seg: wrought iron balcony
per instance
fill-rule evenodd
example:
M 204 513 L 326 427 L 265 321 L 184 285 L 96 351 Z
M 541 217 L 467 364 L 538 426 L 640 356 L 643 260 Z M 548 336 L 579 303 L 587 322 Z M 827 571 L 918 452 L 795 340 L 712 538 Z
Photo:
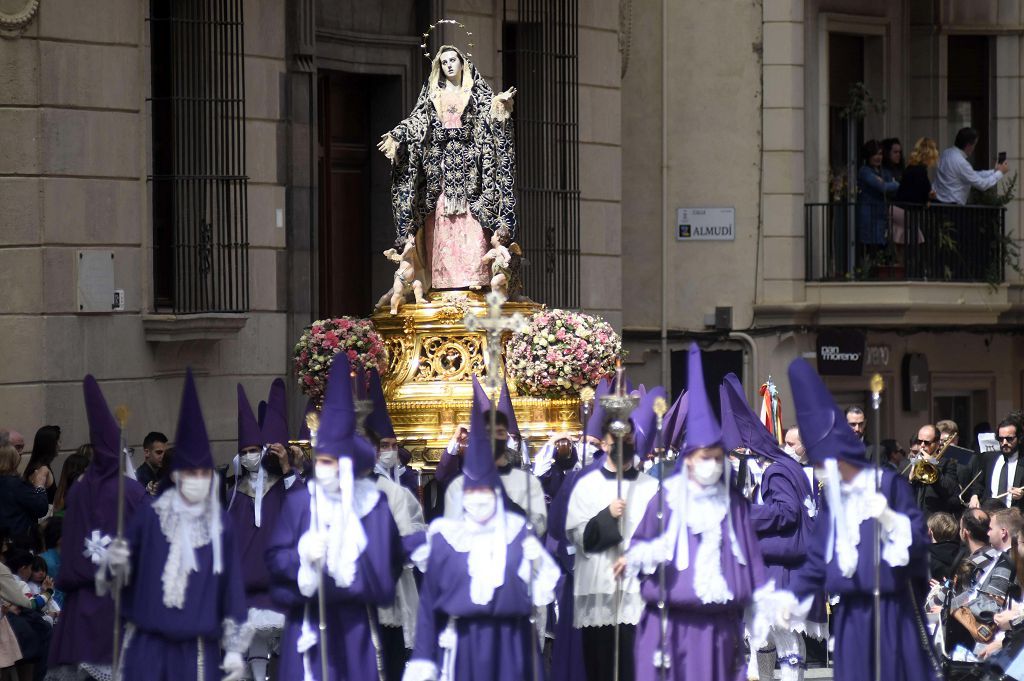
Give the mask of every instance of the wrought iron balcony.
M 997 285 L 1005 281 L 1007 261 L 1013 261 L 1017 253 L 1016 245 L 1005 235 L 1006 209 L 1001 206 L 964 206 L 937 204 L 919 205 L 844 203 L 805 203 L 805 280 L 809 282 L 887 281 L 973 282 Z

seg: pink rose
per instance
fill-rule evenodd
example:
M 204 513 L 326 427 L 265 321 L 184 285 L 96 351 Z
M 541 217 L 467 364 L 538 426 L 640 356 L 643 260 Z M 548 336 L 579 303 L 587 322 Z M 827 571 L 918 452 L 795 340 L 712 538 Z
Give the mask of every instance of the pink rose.
M 358 353 L 354 350 L 350 349 L 346 353 L 350 361 L 351 362 L 357 359 L 358 357 Z

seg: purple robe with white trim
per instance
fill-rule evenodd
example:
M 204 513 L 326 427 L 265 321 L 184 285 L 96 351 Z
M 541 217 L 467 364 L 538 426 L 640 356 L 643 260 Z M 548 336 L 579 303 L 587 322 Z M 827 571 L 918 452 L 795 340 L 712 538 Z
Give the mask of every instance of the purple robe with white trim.
M 62 534 L 61 569 L 54 586 L 65 593 L 63 610 L 54 627 L 48 662 L 49 667 L 87 663 L 106 666 L 112 664 L 113 636 L 113 600 L 110 594 L 100 597 L 95 590 L 96 565 L 84 553 L 85 541 L 95 531 L 114 537 L 117 529 L 117 474 L 103 478 L 94 466 L 90 466 L 68 494 Z M 125 478 L 125 515 L 128 520 L 150 499 L 141 484 Z
M 264 494 L 261 506 L 261 527 L 255 527 L 255 499 L 239 491 L 235 496 L 227 512 L 233 522 L 234 541 L 239 550 L 248 607 L 253 608 L 281 611 L 273 602 L 270 596 L 270 578 L 264 557 L 268 543 L 283 509 L 285 497 L 288 491 L 283 478 L 275 481 Z M 256 481 L 252 480 L 253 487 Z
M 347 588 L 339 587 L 330 575 L 324 575 L 327 622 L 329 680 L 322 680 L 319 642 L 308 651 L 313 678 L 319 681 L 351 681 L 377 678 L 376 606 L 388 606 L 394 601 L 396 584 L 402 570 L 404 557 L 401 538 L 384 494 L 380 494 L 376 504 L 361 520 L 368 544 L 357 560 L 354 582 Z M 318 631 L 318 596 L 306 597 L 299 592 L 297 582 L 300 560 L 297 548 L 299 540 L 310 526 L 310 495 L 306 486 L 300 486 L 285 495 L 282 512 L 265 553 L 266 564 L 271 580 L 271 595 L 275 604 L 286 613 L 286 622 L 281 641 L 280 679 L 303 679 L 303 655 L 297 651 L 297 643 L 306 615 L 314 630 Z
M 891 471 L 883 469 L 881 487 L 892 511 L 909 517 L 912 537 L 908 565 L 894 568 L 883 560 L 881 564 L 882 677 L 888 681 L 933 681 L 942 677 L 929 644 L 923 610 L 928 588 L 928 537 L 924 515 L 916 504 L 913 491 L 907 482 Z M 835 645 L 834 678 L 838 681 L 856 681 L 872 678 L 874 665 L 874 550 L 874 519 L 861 522 L 856 572 L 849 578 L 841 574 L 836 553 L 826 562 L 826 552 L 832 525 L 830 510 L 826 508 L 819 516 L 804 566 L 792 576 L 789 587 L 799 599 L 823 590 L 841 596 L 831 622 Z
M 536 636 L 531 636 L 529 586 L 517 574 L 523 558 L 523 542 L 528 533 L 524 526 L 507 547 L 504 584 L 495 590 L 488 604 L 476 604 L 471 601 L 467 553 L 455 551 L 440 532 L 432 536 L 427 567 L 421 587 L 416 641 L 411 660 L 428 660 L 442 667 L 445 650 L 439 646 L 439 637 L 452 617 L 456 617 L 455 628 L 458 638 L 454 664 L 454 679 L 485 679 L 496 681 L 522 681 L 530 678 L 543 681 L 544 676 L 542 667 L 531 677 L 530 666 L 533 655 L 529 647 Z M 541 658 L 538 650 L 536 657 L 539 663 Z
M 169 555 L 170 546 L 161 529 L 159 516 L 150 503 L 142 507 L 131 522 L 126 536 L 131 552 L 131 580 L 124 592 L 124 617 L 135 630 L 125 636 L 124 675 L 125 680 L 144 679 L 148 681 L 200 681 L 197 670 L 200 665 L 204 671 L 201 681 L 218 681 L 222 678 L 220 646 L 224 620 L 229 618 L 239 625 L 247 620 L 247 610 L 237 549 L 233 537 L 231 520 L 220 508 L 222 527 L 222 570 L 220 574 L 213 573 L 213 546 L 212 542 L 195 550 L 197 570 L 189 575 L 182 608 L 169 608 L 163 602 L 162 574 Z M 177 487 L 168 490 L 163 494 L 178 494 Z
M 743 660 L 743 611 L 752 603 L 755 591 L 765 585 L 768 580 L 757 537 L 750 523 L 750 503 L 734 490 L 730 490 L 731 520 L 745 564 L 741 563 L 733 554 L 729 528 L 730 513 L 722 519 L 720 558 L 721 573 L 733 597 L 727 603 L 703 603 L 694 589 L 695 562 L 701 538 L 686 526 L 689 542 L 689 565 L 683 572 L 677 569 L 673 558 L 664 564 L 668 610 L 666 646 L 673 660 L 665 677 L 670 681 L 741 681 L 746 678 L 746 666 Z M 659 577 L 657 572 L 642 577 L 640 593 L 646 605 L 637 630 L 634 655 L 637 681 L 660 681 L 660 672 L 654 666 L 654 655 L 660 646 Z M 631 547 L 659 538 L 662 525 L 658 519 L 659 493 L 648 504 L 645 515 L 633 536 Z M 664 503 L 664 527 L 669 527 L 673 513 L 668 504 Z

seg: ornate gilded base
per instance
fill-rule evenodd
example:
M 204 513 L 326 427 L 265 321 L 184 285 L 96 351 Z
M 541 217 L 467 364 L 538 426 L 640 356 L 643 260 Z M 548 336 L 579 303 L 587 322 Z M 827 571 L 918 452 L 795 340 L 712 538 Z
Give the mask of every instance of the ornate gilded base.
M 467 330 L 463 321 L 468 311 L 482 317 L 488 310 L 482 296 L 473 292 L 430 293 L 429 303 L 404 305 L 394 317 L 386 310 L 376 312 L 371 319 L 387 347 L 389 364 L 382 380 L 389 410 L 397 436 L 414 455 L 413 466 L 418 469 L 432 470 L 457 426 L 463 424 L 468 425 L 472 402 L 472 375 L 487 376 L 486 339 L 484 335 Z M 520 431 L 537 447 L 555 432 L 580 430 L 580 402 L 578 398 L 552 399 L 517 396 L 515 386 L 509 385 Z M 541 305 L 530 302 L 507 302 L 502 309 L 503 315 L 511 315 L 517 312 L 527 316 L 541 309 Z

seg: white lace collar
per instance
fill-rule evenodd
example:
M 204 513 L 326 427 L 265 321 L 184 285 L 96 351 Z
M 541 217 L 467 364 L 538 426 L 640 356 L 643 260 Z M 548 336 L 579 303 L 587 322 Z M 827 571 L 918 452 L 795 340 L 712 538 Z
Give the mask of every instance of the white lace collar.
M 368 541 L 361 519 L 370 513 L 379 501 L 380 493 L 373 481 L 353 478 L 352 460 L 342 456 L 338 461 L 340 485 L 338 492 L 327 492 L 314 480 L 309 480 L 308 487 L 310 498 L 310 527 L 326 533 L 327 538 L 326 557 L 326 570 L 340 588 L 348 588 L 355 581 L 357 561 L 366 548 Z
M 222 571 L 221 511 L 216 498 L 216 490 L 220 487 L 216 472 L 211 478 L 211 492 L 204 503 L 193 505 L 184 500 L 176 487 L 166 490 L 152 505 L 158 517 L 161 531 L 169 545 L 168 557 L 162 574 L 163 602 L 166 607 L 180 609 L 184 606 L 189 575 L 198 569 L 194 551 L 213 542 L 213 572 L 219 575 Z
M 444 518 L 435 519 L 428 528 L 426 542 L 412 554 L 412 559 L 420 570 L 425 572 L 428 564 L 431 542 L 434 535 L 440 534 L 456 552 L 467 554 L 471 601 L 475 604 L 485 605 L 491 602 L 495 590 L 504 584 L 508 547 L 525 526 L 525 520 L 517 514 L 509 514 L 505 512 L 502 498 L 499 494 L 495 516 L 482 525 L 467 518 L 458 519 Z
M 689 568 L 689 531 L 700 537 L 694 564 L 694 591 L 703 603 L 726 603 L 732 600 L 733 596 L 721 571 L 722 524 L 729 514 L 730 501 L 725 482 L 705 487 L 689 479 L 684 471 L 665 482 L 667 501 L 672 513 L 671 523 L 666 533 L 672 536 L 667 546 L 675 545 L 675 561 L 678 571 Z M 745 564 L 740 546 L 733 530 L 730 517 L 729 525 L 731 549 L 736 559 Z

